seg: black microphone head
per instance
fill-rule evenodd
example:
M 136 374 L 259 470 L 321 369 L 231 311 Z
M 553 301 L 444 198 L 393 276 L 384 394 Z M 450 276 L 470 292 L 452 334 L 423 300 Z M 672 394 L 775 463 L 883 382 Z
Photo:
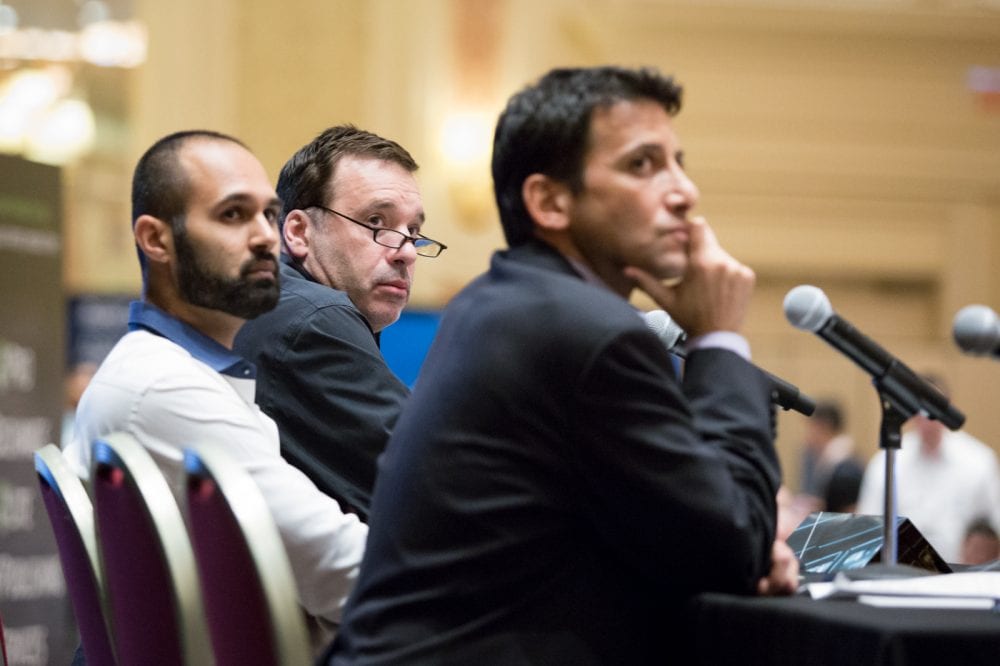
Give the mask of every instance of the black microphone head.
M 794 327 L 813 332 L 818 332 L 834 313 L 829 300 L 823 291 L 817 287 L 810 285 L 800 285 L 789 291 L 784 300 L 783 308 L 787 319 Z
M 686 339 L 686 335 L 682 328 L 672 320 L 669 314 L 662 310 L 653 310 L 643 314 L 644 319 L 647 326 L 661 340 L 668 350 L 672 350 L 679 345 Z
M 1000 347 L 1000 321 L 996 312 L 984 305 L 970 305 L 961 309 L 956 315 L 953 322 L 953 336 L 956 343 L 963 352 L 974 355 L 989 355 Z

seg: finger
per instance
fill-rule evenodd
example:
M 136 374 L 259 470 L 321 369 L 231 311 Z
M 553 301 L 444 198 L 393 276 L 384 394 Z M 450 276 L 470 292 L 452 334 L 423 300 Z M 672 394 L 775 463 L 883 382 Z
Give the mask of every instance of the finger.
M 698 252 L 704 251 L 704 249 L 718 246 L 718 241 L 713 231 L 703 216 L 695 216 L 689 220 L 689 254 L 694 254 Z

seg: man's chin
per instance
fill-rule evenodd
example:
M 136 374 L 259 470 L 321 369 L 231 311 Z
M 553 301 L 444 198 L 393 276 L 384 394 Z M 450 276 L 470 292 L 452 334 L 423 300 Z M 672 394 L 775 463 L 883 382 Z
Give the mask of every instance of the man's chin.
M 398 321 L 405 306 L 405 301 L 402 305 L 383 303 L 379 303 L 370 308 L 364 314 L 375 332 L 377 332 Z
M 253 319 L 274 309 L 280 300 L 280 291 L 275 283 L 264 282 L 263 286 L 259 282 L 249 286 L 236 305 L 232 309 L 230 313 L 245 319 Z
M 678 261 L 660 262 L 646 270 L 657 279 L 666 283 L 676 283 L 681 281 L 687 269 L 687 260 L 676 260 Z

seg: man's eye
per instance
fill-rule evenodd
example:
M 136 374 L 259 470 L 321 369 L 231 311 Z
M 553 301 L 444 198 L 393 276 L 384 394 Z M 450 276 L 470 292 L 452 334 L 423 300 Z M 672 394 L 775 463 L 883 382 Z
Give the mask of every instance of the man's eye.
M 238 208 L 230 208 L 225 210 L 222 214 L 222 218 L 226 220 L 233 221 L 242 219 L 243 215 L 242 210 Z
M 275 222 L 278 220 L 279 214 L 277 210 L 273 209 L 265 209 L 265 215 L 266 219 L 270 222 Z
M 384 226 L 385 222 L 383 217 L 379 215 L 374 215 L 367 218 L 367 223 L 372 226 Z
M 648 155 L 640 155 L 631 159 L 629 163 L 629 167 L 633 172 L 642 173 L 650 171 L 653 166 L 653 159 Z

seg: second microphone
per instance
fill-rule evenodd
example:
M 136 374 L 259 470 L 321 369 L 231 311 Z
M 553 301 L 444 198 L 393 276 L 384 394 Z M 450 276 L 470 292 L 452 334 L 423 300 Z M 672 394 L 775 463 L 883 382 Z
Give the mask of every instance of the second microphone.
M 801 392 L 797 387 L 774 375 L 758 367 L 757 369 L 767 378 L 771 386 L 771 401 L 783 409 L 796 411 L 806 416 L 811 416 L 815 409 L 816 405 L 814 400 Z M 673 321 L 669 314 L 662 310 L 653 310 L 643 314 L 647 326 L 661 340 L 668 351 L 683 358 L 685 355 L 682 346 L 687 337 L 682 328 Z

